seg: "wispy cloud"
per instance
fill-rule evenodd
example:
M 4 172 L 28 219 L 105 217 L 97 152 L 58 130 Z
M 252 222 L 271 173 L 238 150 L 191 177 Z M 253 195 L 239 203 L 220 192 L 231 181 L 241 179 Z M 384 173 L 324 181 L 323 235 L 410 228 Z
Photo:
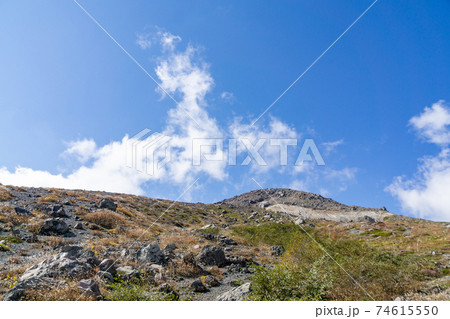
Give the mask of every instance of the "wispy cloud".
M 139 47 L 144 50 L 151 48 L 152 44 L 151 34 L 147 33 L 143 34 L 139 34 L 137 35 L 136 44 L 138 44 Z
M 209 65 L 202 60 L 196 47 L 188 45 L 183 49 L 177 49 L 182 37 L 158 29 L 152 34 L 138 35 L 136 42 L 144 51 L 155 43 L 160 44 L 163 52 L 155 68 L 158 81 L 157 90 L 161 91 L 161 97 L 165 98 L 169 94 L 177 97 L 178 103 L 168 111 L 166 122 L 160 133 L 171 138 L 171 160 L 163 167 L 150 175 L 127 166 L 127 153 L 129 144 L 136 141 L 128 136 L 100 147 L 93 139 L 85 139 L 69 143 L 62 155 L 66 158 L 78 161 L 78 166 L 67 174 L 57 174 L 18 166 L 13 172 L 4 167 L 0 169 L 0 182 L 23 186 L 73 188 L 92 190 L 99 190 L 137 194 L 145 194 L 144 185 L 153 182 L 159 182 L 174 186 L 184 187 L 200 176 L 221 182 L 230 178 L 226 149 L 220 151 L 212 146 L 202 146 L 203 153 L 214 153 L 225 160 L 211 161 L 201 161 L 200 165 L 193 165 L 193 139 L 224 138 L 246 139 L 252 146 L 259 140 L 266 140 L 259 153 L 264 157 L 267 165 L 259 166 L 249 155 L 242 143 L 238 143 L 237 154 L 250 167 L 249 172 L 254 175 L 262 176 L 270 172 L 288 177 L 292 175 L 294 180 L 301 180 L 300 174 L 307 176 L 313 172 L 313 165 L 305 164 L 299 168 L 280 165 L 280 148 L 290 146 L 283 140 L 294 139 L 301 140 L 302 134 L 286 123 L 274 117 L 269 118 L 265 126 L 262 121 L 256 125 L 251 125 L 238 116 L 230 124 L 220 125 L 216 119 L 207 112 L 208 102 L 207 95 L 211 93 L 215 83 L 209 69 Z M 138 154 L 136 161 L 144 166 L 150 154 Z M 233 99 L 231 92 L 223 92 L 219 95 L 224 99 Z M 335 177 L 330 178 L 342 179 L 345 173 L 335 173 Z M 279 144 L 271 144 L 268 139 L 278 139 Z M 340 141 L 330 143 L 329 147 L 335 147 Z M 163 152 L 157 152 L 155 157 L 163 157 Z M 195 122 L 202 123 L 199 127 Z M 299 181 L 295 184 L 300 187 Z
M 180 36 L 176 35 L 171 34 L 173 33 L 160 31 L 159 30 L 158 34 L 160 38 L 160 42 L 164 50 L 174 51 L 176 44 L 182 40 Z
M 324 149 L 324 153 L 327 154 L 328 154 L 334 151 L 338 146 L 343 144 L 344 142 L 344 140 L 342 139 L 334 141 L 321 143 Z
M 222 92 L 220 96 L 222 100 L 226 102 L 231 104 L 232 103 L 235 101 L 235 98 L 233 93 L 231 92 L 225 91 L 223 92 Z
M 426 156 L 420 159 L 418 169 L 414 177 L 409 179 L 403 176 L 396 177 L 393 183 L 386 188 L 393 196 L 397 197 L 401 204 L 404 211 L 421 218 L 427 218 L 440 221 L 450 221 L 450 150 L 448 146 L 450 139 L 450 131 L 448 126 L 450 123 L 450 109 L 445 102 L 441 100 L 433 104 L 431 108 L 425 107 L 424 112 L 417 116 L 414 116 L 409 122 L 413 127 L 420 138 L 428 142 L 440 146 L 441 150 L 437 156 Z

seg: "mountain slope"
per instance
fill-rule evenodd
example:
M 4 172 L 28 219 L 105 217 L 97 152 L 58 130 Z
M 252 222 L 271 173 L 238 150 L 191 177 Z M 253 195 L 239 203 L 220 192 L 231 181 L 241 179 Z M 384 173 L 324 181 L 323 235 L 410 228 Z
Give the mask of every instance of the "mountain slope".
M 449 237 L 447 223 L 439 223 L 394 215 L 382 209 L 374 209 L 345 205 L 315 194 L 284 189 L 269 189 L 250 192 L 215 204 L 187 203 L 122 194 L 74 190 L 17 187 L 0 185 L 0 296 L 7 300 L 75 300 L 79 299 L 138 300 L 223 300 L 249 298 L 257 300 L 270 296 L 270 300 L 300 299 L 367 300 L 371 298 L 354 288 L 354 282 L 323 252 L 322 247 L 350 273 L 361 282 L 375 299 L 388 300 L 401 296 L 406 299 L 448 299 Z M 266 286 L 267 278 L 273 278 L 272 271 L 277 271 L 276 278 L 297 278 L 302 282 L 290 281 L 272 284 L 294 286 L 284 295 L 279 295 L 279 286 Z M 314 281 L 321 292 L 320 296 L 298 289 L 312 275 L 310 269 L 318 266 Z M 303 219 L 299 225 L 292 223 L 292 219 Z M 252 282 L 234 290 L 235 286 Z

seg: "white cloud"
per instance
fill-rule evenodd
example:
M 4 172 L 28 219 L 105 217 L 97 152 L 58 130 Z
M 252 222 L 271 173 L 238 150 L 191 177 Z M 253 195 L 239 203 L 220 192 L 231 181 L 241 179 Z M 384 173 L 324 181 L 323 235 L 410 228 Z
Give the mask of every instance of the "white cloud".
M 337 179 L 343 181 L 350 181 L 355 179 L 356 174 L 358 170 L 357 168 L 349 168 L 348 167 L 338 170 L 336 170 L 330 169 L 326 171 L 326 173 L 325 177 L 328 179 Z
M 231 92 L 223 91 L 225 92 L 222 92 L 220 96 L 222 100 L 223 100 L 228 103 L 230 103 L 230 104 L 234 102 L 235 98 L 233 93 Z
M 150 179 L 149 176 L 134 169 L 129 168 L 124 165 L 126 162 L 126 148 L 128 137 L 124 137 L 122 141 L 113 142 L 96 150 L 91 156 L 95 158 L 94 163 L 90 166 L 82 166 L 69 175 L 65 176 L 61 174 L 54 175 L 49 172 L 30 169 L 31 168 L 17 167 L 14 172 L 10 172 L 5 168 L 0 168 L 0 179 L 1 183 L 23 186 L 36 187 L 50 187 L 76 189 L 99 190 L 137 194 L 144 194 L 141 185 Z M 80 149 L 84 141 L 73 143 L 71 149 Z
M 293 148 L 296 146 L 289 146 L 288 142 L 296 139 L 299 140 L 300 136 L 295 129 L 290 127 L 285 123 L 276 118 L 272 117 L 267 128 L 263 127 L 258 124 L 254 125 L 242 123 L 242 118 L 235 118 L 229 129 L 231 137 L 237 140 L 237 148 L 238 154 L 243 154 L 247 155 L 248 151 L 248 145 L 252 146 L 259 145 L 256 143 L 264 141 L 264 143 L 258 150 L 258 152 L 264 160 L 264 165 L 260 165 L 254 157 L 249 164 L 252 170 L 259 173 L 266 172 L 271 169 L 282 169 L 281 162 L 281 155 L 280 148 L 290 147 Z M 271 145 L 270 139 L 280 144 L 281 145 Z M 245 146 L 244 142 L 251 143 Z
M 264 127 L 259 123 L 253 126 L 243 123 L 242 119 L 237 118 L 227 127 L 220 127 L 215 118 L 208 114 L 206 97 L 215 85 L 207 64 L 201 61 L 195 48 L 189 45 L 184 51 L 177 51 L 175 45 L 182 39 L 168 32 L 157 31 L 158 40 L 150 35 L 138 35 L 138 44 L 144 49 L 148 48 L 156 41 L 160 41 L 164 50 L 164 56 L 159 59 L 155 71 L 163 90 L 173 96 L 180 102 L 169 110 L 165 126 L 160 133 L 171 138 L 170 144 L 172 158 L 164 167 L 157 170 L 151 175 L 127 166 L 127 151 L 129 155 L 129 143 L 138 141 L 126 136 L 121 141 L 115 141 L 103 146 L 98 146 L 93 139 L 86 139 L 70 143 L 62 155 L 67 158 L 75 158 L 80 165 L 68 174 L 53 174 L 49 172 L 20 167 L 10 172 L 6 167 L 0 168 L 0 183 L 38 187 L 51 187 L 92 190 L 99 190 L 137 194 L 144 194 L 143 185 L 149 182 L 160 182 L 184 188 L 200 175 L 216 180 L 223 181 L 228 177 L 228 159 L 226 145 L 223 150 L 217 150 L 212 146 L 202 147 L 203 153 L 215 153 L 224 160 L 210 161 L 201 161 L 201 165 L 193 165 L 193 140 L 198 139 L 223 138 L 247 138 L 253 145 L 258 140 L 267 139 L 260 152 L 267 164 L 266 166 L 258 166 L 254 161 L 250 161 L 251 173 L 261 176 L 271 170 L 281 174 L 309 174 L 313 169 L 313 165 L 306 164 L 299 168 L 290 166 L 280 166 L 280 149 L 284 145 L 270 145 L 269 139 L 300 139 L 301 135 L 293 128 L 276 118 L 270 118 L 268 127 Z M 150 159 L 151 153 L 146 154 L 138 153 L 135 159 L 140 167 L 145 167 L 145 162 Z M 247 150 L 242 143 L 238 143 L 238 154 L 243 158 L 247 156 Z M 154 152 L 156 159 L 161 159 L 166 154 L 161 148 Z M 232 98 L 232 92 L 222 92 L 222 98 Z M 160 89 L 163 98 L 167 95 Z M 297 182 L 297 187 L 302 186 Z M 293 178 L 299 180 L 298 176 Z
M 410 123 L 417 131 L 419 135 L 423 138 L 428 142 L 440 145 L 446 145 L 450 143 L 450 131 L 448 126 L 450 125 L 450 109 L 446 106 L 444 101 L 441 100 L 433 104 L 431 108 L 425 106 L 424 112 L 417 116 L 411 118 Z
M 136 43 L 138 44 L 140 48 L 144 50 L 149 49 L 152 45 L 151 34 L 138 34 L 137 37 Z
M 226 176 L 226 161 L 203 161 L 201 166 L 192 166 L 193 139 L 222 138 L 223 134 L 215 119 L 209 116 L 204 107 L 206 107 L 205 96 L 211 89 L 214 83 L 206 63 L 196 62 L 195 58 L 196 50 L 190 46 L 183 52 L 172 54 L 155 69 L 165 91 L 171 94 L 181 94 L 182 99 L 176 108 L 169 111 L 167 126 L 163 133 L 173 138 L 171 144 L 177 151 L 173 155 L 172 161 L 168 165 L 168 173 L 175 182 L 182 182 L 188 180 L 193 180 L 198 173 L 205 173 L 216 179 L 223 180 Z M 203 152 L 214 152 L 213 147 L 202 147 Z M 218 156 L 225 158 L 224 154 Z
M 182 40 L 180 36 L 171 34 L 170 32 L 165 32 L 159 31 L 158 34 L 160 37 L 160 42 L 164 50 L 174 51 L 176 44 Z
M 92 139 L 84 139 L 84 140 L 73 142 L 68 143 L 69 148 L 65 151 L 64 151 L 62 155 L 65 156 L 75 156 L 78 161 L 82 163 L 86 162 L 94 156 L 97 150 L 97 146 L 94 140 Z
M 342 139 L 339 140 L 330 142 L 326 142 L 322 143 L 322 145 L 324 148 L 324 153 L 327 154 L 328 154 L 335 150 L 338 146 L 343 144 L 344 142 L 344 140 Z
M 404 211 L 417 217 L 430 219 L 440 221 L 450 221 L 450 150 L 447 145 L 450 141 L 450 132 L 448 126 L 450 123 L 450 111 L 443 101 L 439 101 L 430 108 L 426 107 L 423 113 L 418 116 L 413 117 L 409 122 L 413 125 L 420 137 L 431 143 L 437 144 L 441 146 L 441 152 L 436 156 L 428 156 L 421 158 L 416 175 L 410 179 L 403 177 L 396 177 L 393 183 L 386 188 L 393 196 L 397 197 L 401 204 Z

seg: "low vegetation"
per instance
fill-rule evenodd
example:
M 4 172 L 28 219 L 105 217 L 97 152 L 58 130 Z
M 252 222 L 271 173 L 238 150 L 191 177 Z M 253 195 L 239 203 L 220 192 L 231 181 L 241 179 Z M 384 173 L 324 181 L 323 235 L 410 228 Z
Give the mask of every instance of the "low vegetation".
M 93 212 L 85 215 L 84 218 L 86 221 L 90 222 L 107 229 L 112 229 L 118 226 L 122 226 L 126 224 L 126 222 L 124 218 L 120 215 L 111 211 L 107 210 L 98 210 L 100 211 Z
M 252 280 L 253 284 L 253 291 L 249 299 L 256 300 L 369 300 L 373 298 L 377 300 L 390 300 L 413 289 L 422 281 L 429 278 L 430 274 L 425 274 L 422 270 L 432 265 L 431 261 L 422 256 L 418 256 L 413 254 L 388 252 L 359 241 L 324 237 L 318 231 L 307 234 L 294 224 L 267 224 L 260 226 L 240 226 L 235 229 L 234 233 L 253 244 L 282 245 L 288 248 L 283 257 L 273 268 L 256 267 L 257 271 Z

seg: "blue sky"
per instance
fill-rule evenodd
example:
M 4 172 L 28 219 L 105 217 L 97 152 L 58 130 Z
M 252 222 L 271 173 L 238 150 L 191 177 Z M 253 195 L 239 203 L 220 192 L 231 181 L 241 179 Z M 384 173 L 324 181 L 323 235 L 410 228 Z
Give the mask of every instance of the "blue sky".
M 182 199 L 192 201 L 212 202 L 258 188 L 252 177 L 265 187 L 290 187 L 319 193 L 344 203 L 373 207 L 385 206 L 393 212 L 439 220 L 449 220 L 450 168 L 447 152 L 448 106 L 449 97 L 450 1 L 398 1 L 380 0 L 258 121 L 256 127 L 247 127 L 374 1 L 282 1 L 272 2 L 250 1 L 78 1 L 178 102 L 188 103 L 183 89 L 190 88 L 198 100 L 187 108 L 201 119 L 202 130 L 197 130 L 187 118 L 177 124 L 184 114 L 131 59 L 72 1 L 62 1 L 0 1 L 0 110 L 1 132 L 0 183 L 7 184 L 91 188 L 140 193 L 153 197 L 176 198 L 199 177 Z M 222 165 L 183 170 L 180 161 L 163 177 L 152 179 L 125 172 L 118 157 L 102 157 L 111 154 L 125 142 L 124 137 L 133 135 L 145 128 L 158 132 L 173 132 L 182 145 L 190 137 L 184 133 L 194 131 L 204 137 L 231 136 L 233 129 L 255 136 L 276 134 L 274 127 L 280 128 L 283 135 L 314 139 L 326 162 L 325 166 L 309 165 L 303 170 L 273 166 L 263 169 L 253 166 L 226 167 Z M 174 82 L 190 72 L 200 77 L 205 91 L 189 82 Z M 170 35 L 176 37 L 172 48 L 163 45 L 161 41 Z M 172 65 L 183 59 L 183 69 L 180 73 Z M 138 44 L 139 39 L 147 41 L 147 47 Z

